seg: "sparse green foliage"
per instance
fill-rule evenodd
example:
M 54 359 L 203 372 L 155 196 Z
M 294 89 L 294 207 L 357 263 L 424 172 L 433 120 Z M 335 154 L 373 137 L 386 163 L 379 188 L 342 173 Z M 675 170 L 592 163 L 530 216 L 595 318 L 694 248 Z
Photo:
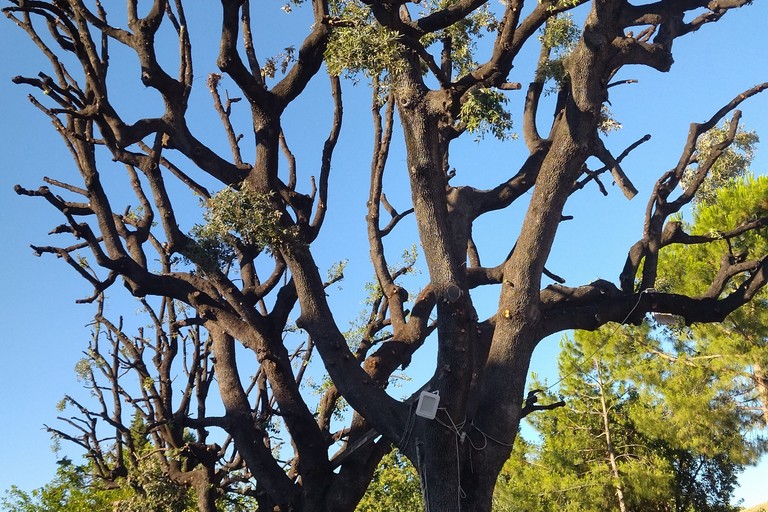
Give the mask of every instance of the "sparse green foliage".
M 83 268 L 86 269 L 90 268 L 87 258 L 81 255 L 77 255 L 77 260 L 78 264 Z
M 146 391 L 151 390 L 154 384 L 154 379 L 151 377 L 146 377 L 142 383 L 142 385 L 143 389 L 148 390 Z
M 68 458 L 59 459 L 56 475 L 52 481 L 41 488 L 26 492 L 14 486 L 0 499 L 0 506 L 7 512 L 107 512 L 113 510 L 112 505 L 115 496 L 121 494 L 121 491 L 111 491 L 99 488 L 98 481 L 92 478 L 87 466 L 73 464 Z
M 369 8 L 352 0 L 336 2 L 332 10 L 339 19 L 325 53 L 325 60 L 329 73 L 355 79 L 360 73 L 369 79 L 383 75 L 395 73 L 403 67 L 402 54 L 404 49 L 400 42 L 398 34 L 376 23 Z
M 503 108 L 509 99 L 501 92 L 491 89 L 477 89 L 470 92 L 460 110 L 460 119 L 464 124 L 468 132 L 475 134 L 480 139 L 488 132 L 500 140 L 515 138 L 512 132 L 513 125 L 511 114 Z
M 376 471 L 370 486 L 355 512 L 420 512 L 423 508 L 419 479 L 415 469 L 396 449 L 383 458 Z
M 85 358 L 79 359 L 75 366 L 75 372 L 77 377 L 79 381 L 86 381 L 89 377 L 91 373 L 93 361 L 89 358 Z
M 566 52 L 573 48 L 577 41 L 580 34 L 580 30 L 573 20 L 571 14 L 562 14 L 549 19 L 542 31 L 539 39 L 546 48 L 562 52 Z
M 613 131 L 619 131 L 622 127 L 621 123 L 616 120 L 610 110 L 606 105 L 602 105 L 600 117 L 600 123 L 598 129 L 604 134 L 608 134 Z
M 400 275 L 410 274 L 418 272 L 415 266 L 418 259 L 419 252 L 416 244 L 412 244 L 410 248 L 403 249 L 400 262 L 394 267 L 390 269 L 393 274 Z
M 281 8 L 286 14 L 290 14 L 292 11 L 293 7 L 297 7 L 305 3 L 305 0 L 290 0 L 284 4 Z
M 426 48 L 439 43 L 446 47 L 450 56 L 451 72 L 457 76 L 462 76 L 472 71 L 477 65 L 475 58 L 478 40 L 487 32 L 495 30 L 499 22 L 487 4 L 446 28 L 423 37 L 421 42 Z M 513 126 L 511 114 L 505 109 L 508 99 L 501 91 L 485 88 L 477 88 L 470 91 L 463 100 L 459 116 L 459 120 L 467 131 L 475 135 L 477 140 L 489 133 L 499 140 L 516 138 L 512 131 Z M 453 4 L 456 0 L 433 0 L 425 3 L 425 13 L 437 11 Z
M 543 81 L 554 80 L 560 86 L 565 82 L 566 74 L 563 62 L 573 48 L 581 32 L 569 14 L 557 16 L 548 20 L 539 37 L 544 50 L 543 59 L 539 62 L 539 66 L 537 79 Z
M 59 413 L 60 412 L 64 411 L 67 406 L 68 402 L 67 398 L 62 398 L 56 405 L 56 409 Z
M 488 32 L 495 30 L 498 26 L 498 21 L 489 6 L 486 4 L 469 15 L 444 29 L 424 37 L 421 42 L 426 48 L 437 42 L 450 41 L 450 48 L 452 71 L 459 76 L 471 72 L 477 64 L 475 58 L 478 39 L 483 37 Z M 424 3 L 425 7 L 425 13 L 431 13 L 456 3 L 455 0 L 431 0 Z
M 560 0 L 553 3 L 552 10 L 556 7 L 562 8 L 567 7 L 572 7 L 577 6 L 582 3 L 583 3 L 583 0 Z
M 210 197 L 204 204 L 206 209 L 203 215 L 205 224 L 194 226 L 191 233 L 198 246 L 192 250 L 191 259 L 196 259 L 220 266 L 225 265 L 234 258 L 234 249 L 238 244 L 249 245 L 261 250 L 285 244 L 289 245 L 297 241 L 298 231 L 294 226 L 286 227 L 281 224 L 281 212 L 275 209 L 270 195 L 257 193 L 244 186 L 239 190 L 227 187 Z
M 707 177 L 701 185 L 695 197 L 695 202 L 711 204 L 715 203 L 718 190 L 726 186 L 734 180 L 748 173 L 759 138 L 755 132 L 745 130 L 739 126 L 733 142 L 723 153 L 712 167 Z M 701 135 L 696 143 L 696 160 L 699 165 L 707 161 L 716 145 L 724 141 L 731 125 L 727 121 L 721 126 L 716 127 Z M 685 170 L 681 185 L 687 187 L 693 179 L 697 170 L 697 166 L 692 166 Z
M 135 225 L 139 223 L 143 218 L 146 214 L 144 207 L 140 205 L 134 208 L 132 208 L 124 215 L 123 219 L 126 223 Z M 153 222 L 153 227 L 156 223 Z
M 327 271 L 327 282 L 336 282 L 341 280 L 344 276 L 344 271 L 348 263 L 347 259 L 343 260 L 333 264 Z
M 277 73 L 277 69 L 279 68 L 281 73 L 285 74 L 289 65 L 297 60 L 295 56 L 296 52 L 295 47 L 291 46 L 286 48 L 276 56 L 267 58 L 261 70 L 262 77 L 263 79 L 270 78 L 274 78 Z

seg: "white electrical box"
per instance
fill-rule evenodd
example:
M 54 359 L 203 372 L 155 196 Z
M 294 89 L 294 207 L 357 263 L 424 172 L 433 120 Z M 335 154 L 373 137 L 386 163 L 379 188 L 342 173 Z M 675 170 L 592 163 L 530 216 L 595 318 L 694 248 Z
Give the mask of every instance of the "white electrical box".
M 434 392 L 422 391 L 420 394 L 416 410 L 416 415 L 429 419 L 434 419 L 438 409 L 440 398 L 438 392 Z

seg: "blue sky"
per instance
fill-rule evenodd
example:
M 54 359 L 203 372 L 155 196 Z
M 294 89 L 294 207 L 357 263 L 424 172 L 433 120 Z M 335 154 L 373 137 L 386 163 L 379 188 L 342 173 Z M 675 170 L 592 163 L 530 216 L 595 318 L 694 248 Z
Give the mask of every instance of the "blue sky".
M 15 26 L 4 20 L 0 25 L 0 47 L 6 51 L 0 62 L 0 141 L 3 157 L 0 173 L 0 234 L 5 244 L 0 252 L 0 341 L 4 357 L 0 359 L 0 462 L 0 492 L 14 483 L 27 490 L 45 484 L 55 472 L 55 459 L 43 423 L 55 424 L 55 405 L 65 393 L 80 392 L 73 368 L 87 344 L 92 308 L 75 304 L 73 300 L 91 294 L 84 282 L 54 257 L 34 258 L 28 244 L 52 244 L 45 233 L 61 222 L 56 212 L 41 201 L 15 195 L 14 184 L 36 189 L 43 176 L 64 177 L 73 170 L 68 155 L 45 118 L 26 101 L 27 89 L 9 83 L 16 74 L 34 75 L 41 67 L 37 52 Z M 606 139 L 608 147 L 617 152 L 649 132 L 653 138 L 625 160 L 624 168 L 641 193 L 630 202 L 613 186 L 605 199 L 592 187 L 578 193 L 565 209 L 576 218 L 562 227 L 548 267 L 574 285 L 600 278 L 616 281 L 629 246 L 639 238 L 646 201 L 654 181 L 677 162 L 691 121 L 703 121 L 739 92 L 768 79 L 767 34 L 768 4 L 759 3 L 730 14 L 720 22 L 676 42 L 674 69 L 665 75 L 640 67 L 624 69 L 617 78 L 639 79 L 639 83 L 611 89 L 611 110 L 624 128 Z M 366 197 L 371 135 L 367 87 L 345 86 L 346 117 L 331 184 L 344 184 L 331 195 L 328 223 L 341 222 L 340 226 L 323 235 L 317 244 L 318 262 L 326 267 L 344 257 L 350 257 L 346 282 L 330 292 L 335 305 L 351 304 L 350 310 L 361 308 L 361 284 L 369 279 L 363 204 L 344 205 L 347 198 Z M 451 150 L 458 182 L 490 187 L 515 168 L 526 152 L 522 141 L 501 144 L 488 139 L 476 144 L 469 137 Z M 327 79 L 318 75 L 310 86 L 307 96 L 286 113 L 286 134 L 296 154 L 313 166 L 326 133 Z M 479 223 L 478 241 L 489 263 L 507 253 L 523 210 L 513 208 Z M 768 461 L 744 474 L 738 495 L 747 505 L 768 500 L 764 484 L 768 475 Z M 743 124 L 768 138 L 768 92 L 743 104 Z M 286 15 L 276 7 L 276 16 L 257 31 L 266 41 L 275 36 L 274 49 L 279 50 L 297 14 Z M 554 378 L 554 359 L 559 341 L 559 335 L 540 344 L 530 370 Z M 392 201 L 404 192 L 396 166 L 404 159 L 402 148 L 396 145 L 390 162 L 393 169 L 385 186 Z M 196 80 L 215 70 L 215 46 L 203 53 Z M 417 240 L 413 229 L 404 229 L 392 250 L 392 258 Z M 496 308 L 495 290 L 478 296 L 478 308 L 487 315 Z M 131 101 L 147 111 L 157 107 L 139 88 L 130 90 Z M 768 149 L 761 151 L 752 165 L 756 173 L 768 174 Z M 514 119 L 520 119 L 522 93 L 511 93 L 510 104 Z M 525 60 L 510 75 L 511 81 L 529 81 Z M 432 372 L 416 364 L 410 368 L 415 381 Z M 127 301 L 123 303 L 128 315 L 134 314 L 136 306 Z M 306 127 L 319 127 L 320 135 L 312 137 Z M 201 29 L 211 20 L 195 18 Z M 207 35 L 215 40 L 215 27 Z

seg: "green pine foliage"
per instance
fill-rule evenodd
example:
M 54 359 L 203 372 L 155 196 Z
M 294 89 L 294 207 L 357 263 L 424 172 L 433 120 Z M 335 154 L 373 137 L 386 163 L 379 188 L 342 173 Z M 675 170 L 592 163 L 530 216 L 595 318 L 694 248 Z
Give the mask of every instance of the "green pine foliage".
M 699 202 L 693 210 L 693 222 L 685 223 L 682 218 L 678 219 L 685 231 L 693 235 L 706 235 L 722 239 L 712 243 L 687 245 L 671 245 L 661 251 L 659 268 L 663 269 L 666 262 L 674 261 L 686 269 L 685 273 L 675 271 L 662 274 L 657 288 L 682 293 L 704 294 L 707 285 L 719 270 L 724 256 L 744 259 L 758 257 L 768 246 L 768 225 L 758 230 L 727 239 L 722 235 L 743 225 L 768 215 L 768 177 L 747 175 L 733 182 L 730 186 L 717 190 L 714 203 Z M 753 309 L 760 306 L 760 303 L 753 305 Z
M 735 510 L 730 504 L 738 473 L 747 464 L 755 462 L 766 446 L 755 434 L 753 416 L 744 413 L 739 401 L 740 385 L 728 375 L 720 375 L 711 358 L 699 358 L 688 353 L 686 344 L 676 343 L 671 334 L 645 327 L 591 333 L 577 332 L 573 340 L 564 340 L 559 361 L 561 376 L 560 393 L 567 403 L 565 407 L 532 415 L 529 419 L 541 437 L 541 444 L 524 442 L 516 447 L 497 485 L 496 510 L 599 512 L 608 509 L 619 510 L 619 488 L 627 511 L 726 512 Z M 530 488 L 540 489 L 537 495 L 531 495 Z M 612 469 L 611 456 L 617 470 Z
M 372 482 L 363 498 L 358 505 L 356 512 L 421 512 L 423 508 L 419 478 L 414 467 L 396 449 L 383 458 L 375 472 Z
M 756 231 L 728 238 L 724 235 L 747 223 L 753 223 L 768 217 L 768 177 L 747 175 L 716 191 L 715 203 L 699 202 L 693 212 L 693 222 L 683 225 L 684 229 L 694 235 L 708 235 L 721 238 L 711 244 L 673 245 L 662 250 L 660 268 L 685 268 L 685 272 L 668 271 L 660 275 L 661 286 L 667 291 L 697 295 L 707 292 L 705 281 L 714 277 L 724 264 L 736 264 L 758 258 L 768 250 L 768 226 L 764 225 Z M 740 387 L 740 399 L 746 414 L 757 416 L 762 415 L 764 424 L 768 425 L 768 303 L 768 294 L 764 290 L 753 301 L 734 312 L 723 323 L 695 325 L 683 328 L 676 335 L 677 343 L 684 344 L 688 352 L 702 358 L 711 358 L 711 364 L 719 375 L 730 375 Z M 723 294 L 732 293 L 739 282 L 724 290 Z M 667 261 L 676 265 L 667 267 Z

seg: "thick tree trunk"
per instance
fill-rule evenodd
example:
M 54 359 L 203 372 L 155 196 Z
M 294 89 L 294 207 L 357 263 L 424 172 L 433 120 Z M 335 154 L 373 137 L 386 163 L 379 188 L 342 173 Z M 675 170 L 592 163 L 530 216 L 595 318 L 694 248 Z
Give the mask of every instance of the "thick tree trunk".
M 197 504 L 199 512 L 218 512 L 216 505 L 216 489 L 213 483 L 210 480 L 201 482 L 195 488 L 197 496 Z
M 443 428 L 432 419 L 432 424 L 424 430 L 423 434 L 415 439 L 417 458 L 417 465 L 420 477 L 426 512 L 442 511 L 455 512 L 462 510 L 461 503 L 461 482 L 459 476 L 461 464 L 457 450 L 459 441 L 456 433 L 451 431 L 447 428 Z
M 767 427 L 768 425 L 768 373 L 766 373 L 766 369 L 759 364 L 755 363 L 753 366 L 753 377 L 758 391 L 758 395 L 763 416 L 764 421 Z
M 476 351 L 477 320 L 466 287 L 466 251 L 468 240 L 454 231 L 446 201 L 448 185 L 441 162 L 440 116 L 430 108 L 429 97 L 419 86 L 405 83 L 398 103 L 404 131 L 415 214 L 432 284 L 441 296 L 450 286 L 457 286 L 466 297 L 454 302 L 438 300 L 438 367 L 432 381 L 433 389 L 439 389 L 446 411 L 437 417 L 442 423 L 424 427 L 415 450 L 402 447 L 420 471 L 428 510 L 491 510 L 493 489 L 499 473 L 510 453 L 520 420 L 526 378 L 533 349 L 543 336 L 539 299 L 543 269 L 561 219 L 562 210 L 589 151 L 591 137 L 596 127 L 601 101 L 587 102 L 588 109 L 576 104 L 573 97 L 553 130 L 553 148 L 544 158 L 521 234 L 511 258 L 504 265 L 504 278 L 491 346 L 486 359 Z M 476 366 L 471 358 L 476 354 L 485 359 Z M 475 396 L 470 396 L 469 389 L 476 389 Z M 473 376 L 466 374 L 480 368 Z
M 448 185 L 444 159 L 447 143 L 440 135 L 440 118 L 430 109 L 430 99 L 418 85 L 405 83 L 401 86 L 398 104 L 404 131 L 412 196 L 420 239 L 430 275 L 430 283 L 437 295 L 437 324 L 438 352 L 436 372 L 430 382 L 429 389 L 440 392 L 440 409 L 436 418 L 432 420 L 412 416 L 413 425 L 399 446 L 419 471 L 426 511 L 456 512 L 467 509 L 461 502 L 466 492 L 462 483 L 469 452 L 465 437 L 469 391 L 472 380 L 474 347 L 478 344 L 477 317 L 469 295 L 465 274 L 467 236 L 454 231 L 449 215 L 446 193 Z

